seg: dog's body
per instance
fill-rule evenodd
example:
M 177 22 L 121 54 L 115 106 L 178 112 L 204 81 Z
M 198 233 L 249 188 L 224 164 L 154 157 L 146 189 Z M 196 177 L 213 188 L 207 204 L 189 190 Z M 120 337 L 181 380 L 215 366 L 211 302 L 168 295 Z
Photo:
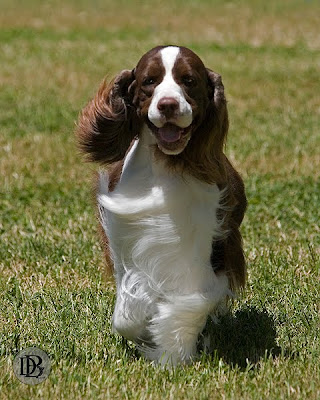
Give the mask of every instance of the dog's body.
M 188 49 L 170 46 L 155 48 L 143 56 L 134 71 L 122 71 L 111 85 L 103 84 L 96 97 L 84 110 L 80 119 L 78 136 L 83 149 L 93 160 L 110 165 L 107 173 L 100 173 L 98 195 L 101 222 L 105 236 L 105 245 L 109 266 L 113 260 L 117 289 L 117 299 L 113 319 L 114 330 L 137 343 L 144 354 L 151 360 L 176 363 L 190 361 L 196 353 L 197 340 L 208 318 L 231 294 L 230 290 L 243 286 L 245 279 L 245 266 L 239 229 L 247 205 L 242 181 L 222 152 L 228 125 L 227 109 L 220 76 L 205 68 L 199 58 Z

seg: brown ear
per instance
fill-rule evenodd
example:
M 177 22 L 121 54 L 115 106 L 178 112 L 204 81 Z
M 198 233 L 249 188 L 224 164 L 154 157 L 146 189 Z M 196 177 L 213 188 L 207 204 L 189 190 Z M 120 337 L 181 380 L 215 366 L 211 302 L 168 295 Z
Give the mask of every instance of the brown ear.
M 214 106 L 213 109 L 215 121 L 215 131 L 216 139 L 220 144 L 222 151 L 228 130 L 229 126 L 228 116 L 227 105 L 224 92 L 224 88 L 221 77 L 218 73 L 216 73 L 209 69 L 207 69 L 208 79 L 208 89 L 209 97 Z
M 132 95 L 130 94 L 129 87 L 134 81 L 134 71 L 127 70 L 123 70 L 109 83 L 103 81 L 95 97 L 83 110 L 79 118 L 76 134 L 80 148 L 86 154 L 89 161 L 95 161 L 104 164 L 110 164 L 123 158 L 132 140 L 139 134 L 140 128 L 140 124 L 131 100 Z

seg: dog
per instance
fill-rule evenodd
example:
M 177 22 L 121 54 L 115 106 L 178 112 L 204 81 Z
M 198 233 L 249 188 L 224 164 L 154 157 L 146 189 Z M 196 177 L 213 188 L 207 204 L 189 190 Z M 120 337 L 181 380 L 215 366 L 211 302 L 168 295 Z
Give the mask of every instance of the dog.
M 200 58 L 188 48 L 175 46 L 158 46 L 145 53 L 133 70 L 123 70 L 110 82 L 104 81 L 93 100 L 84 108 L 79 118 L 76 134 L 81 149 L 89 160 L 104 166 L 100 171 L 98 180 L 97 199 L 107 264 L 114 272 L 117 290 L 113 321 L 113 330 L 135 343 L 146 358 L 164 364 L 189 363 L 196 358 L 198 339 L 206 324 L 208 318 L 216 315 L 239 288 L 245 286 L 246 268 L 241 235 L 239 230 L 247 205 L 243 181 L 223 152 L 229 124 L 224 88 L 220 75 L 205 67 Z

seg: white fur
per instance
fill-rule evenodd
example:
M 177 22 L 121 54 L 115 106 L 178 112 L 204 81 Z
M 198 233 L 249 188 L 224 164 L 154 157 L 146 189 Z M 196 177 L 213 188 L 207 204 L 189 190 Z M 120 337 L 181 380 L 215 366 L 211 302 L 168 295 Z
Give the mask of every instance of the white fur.
M 157 106 L 160 100 L 165 97 L 175 98 L 179 105 L 178 116 L 168 122 L 173 122 L 178 126 L 182 128 L 188 127 L 192 122 L 192 109 L 190 105 L 187 101 L 181 88 L 175 81 L 173 75 L 173 68 L 180 51 L 179 47 L 169 46 L 164 48 L 160 51 L 162 63 L 165 69 L 165 74 L 161 83 L 155 88 L 152 100 L 148 112 L 148 118 L 156 127 L 160 128 L 168 121 L 160 112 Z
M 169 173 L 159 161 L 155 164 L 150 144 L 155 142 L 146 126 L 140 138 L 130 150 L 125 160 L 121 178 L 115 190 L 109 194 L 107 178 L 104 174 L 100 173 L 100 189 L 98 197 L 102 225 L 108 236 L 112 257 L 114 262 L 117 287 L 117 297 L 113 320 L 113 327 L 117 332 L 140 345 L 140 349 L 147 358 L 166 363 L 188 362 L 195 356 L 197 339 L 204 326 L 209 314 L 230 295 L 228 278 L 224 274 L 216 275 L 210 263 L 213 239 L 219 239 L 224 233 L 221 227 L 222 221 L 217 221 L 217 212 L 223 200 L 223 194 L 216 185 L 208 185 L 190 177 L 183 178 Z M 153 346 L 141 342 L 147 338 L 152 342 Z

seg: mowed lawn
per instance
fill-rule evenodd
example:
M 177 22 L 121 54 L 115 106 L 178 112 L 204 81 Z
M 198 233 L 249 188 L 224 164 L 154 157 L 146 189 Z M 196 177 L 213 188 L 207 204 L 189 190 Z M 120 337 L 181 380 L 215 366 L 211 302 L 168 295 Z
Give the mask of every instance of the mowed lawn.
M 320 61 L 319 2 L 315 0 L 259 1 L 217 1 L 173 0 L 169 1 L 77 0 L 56 1 L 26 0 L 1 0 L 0 13 L 0 309 L 0 399 L 7 399 L 301 399 L 316 400 L 320 398 L 320 140 L 319 125 L 320 103 L 319 65 Z M 102 253 L 98 240 L 91 181 L 95 166 L 84 164 L 76 149 L 73 133 L 79 111 L 92 96 L 105 75 L 112 77 L 121 69 L 133 68 L 143 52 L 159 44 L 178 44 L 188 46 L 200 55 L 206 66 L 222 74 L 229 104 L 230 128 L 226 152 L 245 180 L 249 205 L 242 229 L 248 268 L 248 285 L 234 303 L 230 313 L 211 331 L 216 350 L 212 355 L 204 355 L 192 365 L 169 370 L 162 369 L 138 357 L 133 346 L 110 332 L 115 289 L 105 276 Z M 45 382 L 36 386 L 25 386 L 15 378 L 11 364 L 18 349 L 37 345 L 48 353 L 52 361 L 52 372 Z

